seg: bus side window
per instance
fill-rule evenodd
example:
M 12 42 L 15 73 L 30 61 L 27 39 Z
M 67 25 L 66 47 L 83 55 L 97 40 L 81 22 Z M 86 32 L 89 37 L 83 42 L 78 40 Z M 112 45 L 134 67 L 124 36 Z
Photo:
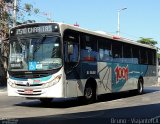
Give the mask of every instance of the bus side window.
M 67 52 L 68 56 L 67 54 L 68 60 L 70 62 L 78 62 L 78 44 L 73 42 L 71 42 L 69 41 L 67 45 Z
M 122 43 L 120 43 L 117 41 L 113 41 L 112 43 L 112 47 L 113 61 L 116 62 L 122 62 L 123 58 L 122 60 Z
M 132 57 L 133 61 L 132 59 L 134 65 L 135 64 L 140 64 L 140 47 L 136 46 L 132 46 L 132 51 L 133 49 L 132 55 L 133 59 Z
M 63 38 L 64 44 L 64 56 L 65 68 L 66 70 L 70 70 L 72 67 L 76 66 L 77 62 L 78 64 L 79 58 L 79 36 L 77 32 L 69 30 L 66 30 L 64 33 L 64 40 Z
M 106 39 L 99 38 L 98 41 L 99 56 L 98 60 L 99 58 L 99 61 L 105 61 L 103 62 L 108 61 L 112 61 L 111 46 L 111 41 Z
M 155 50 L 153 50 L 152 53 L 153 65 L 156 65 L 157 61 L 156 59 L 157 57 L 156 58 L 157 51 Z
M 148 63 L 149 65 L 153 65 L 154 61 L 153 63 L 154 59 L 153 56 L 152 51 L 148 49 L 147 52 L 148 50 L 148 55 L 147 53 L 148 59 Z
M 147 50 L 146 48 L 141 48 L 140 51 L 140 56 L 141 62 L 140 60 L 141 64 L 148 64 Z
M 98 56 L 97 47 L 97 38 L 91 35 L 87 34 L 81 34 L 81 60 L 86 61 L 97 61 Z
M 126 63 L 133 63 L 133 59 L 132 50 L 132 46 L 130 44 L 124 43 L 123 44 L 123 62 Z
M 156 51 L 154 51 L 149 49 L 147 50 L 148 52 L 148 64 L 151 65 L 156 65 L 156 58 L 155 60 L 156 56 Z

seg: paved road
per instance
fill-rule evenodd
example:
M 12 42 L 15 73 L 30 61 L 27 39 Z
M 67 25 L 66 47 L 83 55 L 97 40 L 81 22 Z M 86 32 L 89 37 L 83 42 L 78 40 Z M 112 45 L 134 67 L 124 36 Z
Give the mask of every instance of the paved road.
M 42 124 L 46 123 L 46 124 L 50 123 L 54 124 L 58 123 L 59 124 L 63 123 L 72 124 L 99 123 L 99 124 L 103 123 L 106 124 L 110 123 L 114 124 L 119 123 L 123 124 L 123 123 L 149 124 L 149 123 L 160 124 L 160 87 L 153 87 L 151 88 L 146 88 L 144 95 L 138 95 L 132 94 L 128 92 L 122 93 L 108 94 L 100 97 L 98 102 L 89 105 L 85 105 L 81 103 L 76 99 L 66 99 L 68 100 L 60 99 L 55 99 L 51 104 L 46 106 L 41 104 L 38 100 L 28 100 L 24 98 L 14 97 L 8 97 L 6 93 L 0 93 L 0 122 L 4 124 L 11 124 L 9 123 L 16 124 L 33 123 Z

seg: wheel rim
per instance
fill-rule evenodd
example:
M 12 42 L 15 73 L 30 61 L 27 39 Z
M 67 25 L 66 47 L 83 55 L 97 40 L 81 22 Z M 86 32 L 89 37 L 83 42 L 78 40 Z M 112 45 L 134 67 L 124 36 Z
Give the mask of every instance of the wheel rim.
M 85 96 L 87 99 L 91 99 L 93 95 L 93 92 L 91 88 L 89 87 L 87 88 L 86 88 L 85 92 Z

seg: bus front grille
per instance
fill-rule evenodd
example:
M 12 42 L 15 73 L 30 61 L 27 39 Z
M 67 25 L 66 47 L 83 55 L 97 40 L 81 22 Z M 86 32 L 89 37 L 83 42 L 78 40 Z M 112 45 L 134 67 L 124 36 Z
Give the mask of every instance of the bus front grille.
M 28 86 L 35 86 L 33 87 L 38 86 L 42 86 L 44 84 L 31 84 Z M 18 86 L 27 86 L 28 87 L 26 84 L 15 84 Z
M 40 90 L 32 90 L 28 89 L 26 90 L 17 90 L 19 95 L 27 95 L 31 96 L 34 95 L 32 96 L 37 95 L 41 95 L 42 93 L 42 91 Z

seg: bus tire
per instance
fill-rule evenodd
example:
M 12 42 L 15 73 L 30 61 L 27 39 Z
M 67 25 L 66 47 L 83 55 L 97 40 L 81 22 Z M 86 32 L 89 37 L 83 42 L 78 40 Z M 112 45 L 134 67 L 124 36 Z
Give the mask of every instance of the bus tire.
M 84 101 L 87 105 L 88 104 L 92 103 L 96 101 L 96 87 L 95 86 L 90 84 L 89 82 L 88 84 L 86 84 L 84 91 Z
M 137 93 L 140 94 L 138 95 L 143 94 L 144 89 L 143 82 L 143 78 L 139 78 L 137 86 Z
M 52 102 L 53 98 L 40 98 L 41 103 L 47 105 L 45 104 L 50 104 Z

